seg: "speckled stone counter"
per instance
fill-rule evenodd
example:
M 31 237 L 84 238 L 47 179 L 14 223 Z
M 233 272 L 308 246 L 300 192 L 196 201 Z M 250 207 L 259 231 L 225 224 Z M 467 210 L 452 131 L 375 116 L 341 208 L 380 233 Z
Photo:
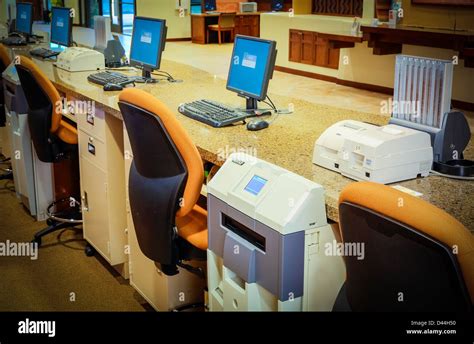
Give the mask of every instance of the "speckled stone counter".
M 183 79 L 184 83 L 170 83 L 166 81 L 153 85 L 136 85 L 149 92 L 175 111 L 177 117 L 188 132 L 198 148 L 204 160 L 222 165 L 227 155 L 236 151 L 242 151 L 253 154 L 262 159 L 292 171 L 324 186 L 326 193 L 327 216 L 332 220 L 338 222 L 337 200 L 342 189 L 353 181 L 336 173 L 312 164 L 312 156 L 315 140 L 331 125 L 341 120 L 350 119 L 365 121 L 380 125 L 388 123 L 388 117 L 339 109 L 309 102 L 298 99 L 298 94 L 293 98 L 272 95 L 270 86 L 270 95 L 280 108 L 286 108 L 291 102 L 294 106 L 295 112 L 290 115 L 280 115 L 272 121 L 269 129 L 256 132 L 247 131 L 245 125 L 216 129 L 181 115 L 177 110 L 181 103 L 204 98 L 212 99 L 238 107 L 244 106 L 244 100 L 225 88 L 225 80 L 219 79 L 204 71 L 185 65 L 163 59 L 161 69 L 170 73 L 177 79 Z M 437 176 L 396 183 L 422 193 L 422 198 L 445 210 L 474 232 L 474 182 L 448 179 Z M 60 91 L 77 98 L 95 101 L 96 107 L 104 109 L 106 113 L 121 118 L 117 102 L 119 92 L 103 92 L 101 87 L 90 83 L 86 79 L 88 72 L 80 73 L 69 73 L 53 67 L 51 63 L 34 60 L 46 73 Z M 474 159 L 474 150 L 472 142 L 465 153 L 466 158 Z

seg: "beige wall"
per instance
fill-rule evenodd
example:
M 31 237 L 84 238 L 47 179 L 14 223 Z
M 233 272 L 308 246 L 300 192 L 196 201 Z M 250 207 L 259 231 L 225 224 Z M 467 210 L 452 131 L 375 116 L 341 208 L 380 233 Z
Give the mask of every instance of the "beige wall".
M 75 11 L 76 16 L 75 17 L 73 21 L 73 23 L 79 25 L 80 23 L 80 17 L 79 0 L 64 0 L 65 7 L 73 8 Z
M 307 15 L 296 15 L 292 18 L 283 13 L 271 13 L 261 15 L 261 37 L 276 40 L 278 50 L 277 65 L 338 78 L 340 79 L 387 87 L 393 87 L 394 77 L 395 55 L 376 56 L 372 54 L 372 49 L 367 47 L 367 42 L 356 44 L 356 48 L 341 49 L 341 56 L 338 70 L 296 63 L 288 61 L 289 51 L 289 29 L 299 29 L 319 32 L 338 33 L 350 33 L 352 19 L 343 17 Z M 461 60 L 454 68 L 453 99 L 474 103 L 474 92 L 472 92 L 474 76 L 474 68 L 466 68 L 462 65 L 465 61 Z M 445 59 L 452 59 L 455 52 L 450 50 L 404 45 L 402 53 L 406 54 Z M 373 14 L 373 0 L 364 2 L 364 14 L 363 23 L 368 24 Z M 409 16 L 405 18 L 405 22 L 409 17 L 412 21 L 418 14 Z M 343 59 L 347 55 L 348 65 L 343 64 Z M 428 19 L 424 15 L 420 15 L 424 22 Z M 450 21 L 445 18 L 445 24 Z M 474 23 L 474 16 L 471 21 Z
M 8 18 L 8 13 L 7 8 L 8 10 L 8 4 L 11 4 L 12 6 L 12 15 L 15 15 L 15 0 L 0 0 L 0 23 L 4 24 Z
M 166 19 L 168 28 L 168 38 L 191 38 L 191 26 L 189 12 L 184 17 L 180 17 L 178 10 L 176 10 L 176 0 L 137 0 L 137 14 L 141 16 L 153 17 L 155 18 Z

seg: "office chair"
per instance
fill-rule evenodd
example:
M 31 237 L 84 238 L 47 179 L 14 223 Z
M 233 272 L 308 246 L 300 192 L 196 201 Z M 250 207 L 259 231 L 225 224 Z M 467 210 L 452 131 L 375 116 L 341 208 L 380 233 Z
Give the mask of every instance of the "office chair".
M 207 33 L 207 44 L 210 40 L 210 31 L 218 31 L 218 43 L 221 44 L 222 42 L 222 32 L 230 32 L 230 39 L 231 43 L 234 39 L 235 33 L 235 22 L 236 12 L 231 12 L 227 13 L 219 13 L 218 24 L 208 25 L 206 35 Z
M 54 172 L 56 200 L 48 208 L 48 227 L 36 233 L 33 240 L 40 245 L 42 237 L 52 232 L 77 225 L 82 223 L 82 217 L 80 203 L 75 200 L 79 199 L 77 150 L 78 140 L 77 129 L 63 118 L 60 105 L 61 98 L 58 92 L 51 82 L 35 64 L 29 58 L 21 56 L 19 64 L 15 64 L 28 105 L 28 124 L 34 148 L 37 156 L 40 161 L 54 164 Z M 53 213 L 52 208 L 56 208 L 57 212 Z
M 3 80 L 1 78 L 1 76 L 6 69 L 11 63 L 11 59 L 7 49 L 3 44 L 0 44 L 0 127 L 5 127 L 6 125 L 5 101 L 4 96 Z M 3 170 L 7 173 L 0 175 L 0 180 L 4 180 L 6 179 L 13 180 L 13 173 L 10 167 Z M 0 163 L 8 163 L 9 159 L 10 158 L 6 158 L 0 161 Z
M 342 242 L 345 246 L 363 244 L 364 254 L 363 260 L 351 254 L 344 257 L 347 271 L 346 281 L 339 293 L 334 306 L 334 311 L 461 311 L 472 310 L 474 295 L 474 240 L 472 234 L 462 224 L 442 210 L 418 198 L 384 185 L 370 182 L 351 183 L 342 192 L 339 199 L 339 213 Z
M 204 177 L 203 164 L 198 150 L 172 112 L 160 101 L 144 91 L 137 89 L 126 89 L 119 95 L 119 105 L 130 140 L 133 156 L 129 179 L 129 200 L 139 246 L 144 255 L 153 261 L 164 274 L 171 276 L 178 274 L 178 266 L 204 278 L 203 271 L 183 262 L 193 260 L 205 260 L 208 241 L 207 220 L 207 211 L 197 205 Z

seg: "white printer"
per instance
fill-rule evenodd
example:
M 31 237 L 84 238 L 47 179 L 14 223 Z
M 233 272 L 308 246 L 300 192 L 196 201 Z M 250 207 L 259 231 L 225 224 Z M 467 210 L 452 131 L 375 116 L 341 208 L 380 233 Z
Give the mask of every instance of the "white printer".
M 345 266 L 341 256 L 327 254 L 327 247 L 335 242 L 335 236 L 326 218 L 324 190 L 322 186 L 277 166 L 245 154 L 233 153 L 208 184 L 208 222 L 209 240 L 207 260 L 208 270 L 209 310 L 217 311 L 331 311 L 338 293 L 345 279 Z
M 105 59 L 104 54 L 94 50 L 82 47 L 69 47 L 58 56 L 56 64 L 56 67 L 63 69 L 70 72 L 93 71 L 105 69 Z
M 341 121 L 328 128 L 315 143 L 313 163 L 341 173 L 345 176 L 357 180 L 366 180 L 386 184 L 415 178 L 428 176 L 433 162 L 433 153 L 430 137 L 427 133 L 396 125 L 391 124 L 383 126 L 378 126 L 356 121 Z
M 351 120 L 345 120 L 337 123 L 328 128 L 319 138 L 316 142 L 314 149 L 313 163 L 334 171 L 339 171 L 340 161 L 339 162 L 340 157 L 339 156 L 346 138 L 347 138 L 359 131 L 368 129 L 374 127 L 374 125 L 362 122 Z

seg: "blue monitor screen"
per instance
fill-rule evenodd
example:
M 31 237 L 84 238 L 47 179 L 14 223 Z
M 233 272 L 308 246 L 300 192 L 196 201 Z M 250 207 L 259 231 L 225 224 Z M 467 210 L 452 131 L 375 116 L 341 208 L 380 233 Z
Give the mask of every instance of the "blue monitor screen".
M 130 56 L 130 60 L 134 63 L 143 66 L 148 66 L 154 69 L 159 69 L 161 59 L 161 55 L 166 37 L 164 33 L 165 27 L 165 21 L 161 20 L 137 17 L 134 22 L 134 26 L 132 38 L 132 43 Z
M 271 41 L 262 40 L 249 38 L 241 36 L 237 36 L 235 41 L 233 53 L 230 66 L 227 84 L 227 88 L 238 93 L 255 98 L 260 100 L 265 98 L 270 76 L 273 71 L 274 66 L 271 64 L 272 60 L 272 55 L 274 55 L 275 43 Z
M 16 7 L 16 31 L 30 35 L 31 35 L 32 27 L 32 15 L 33 9 L 32 4 L 28 3 L 18 3 Z
M 205 2 L 204 7 L 205 11 L 215 11 L 217 8 L 216 4 L 216 0 L 205 0 Z
M 252 194 L 257 196 L 265 185 L 267 181 L 267 180 L 255 174 L 249 182 L 245 188 L 246 191 L 251 193 Z
M 281 11 L 283 9 L 284 5 L 284 0 L 273 0 L 272 3 L 272 10 L 275 11 Z
M 70 46 L 70 39 L 72 19 L 69 8 L 52 8 L 51 35 L 51 42 L 64 46 Z

